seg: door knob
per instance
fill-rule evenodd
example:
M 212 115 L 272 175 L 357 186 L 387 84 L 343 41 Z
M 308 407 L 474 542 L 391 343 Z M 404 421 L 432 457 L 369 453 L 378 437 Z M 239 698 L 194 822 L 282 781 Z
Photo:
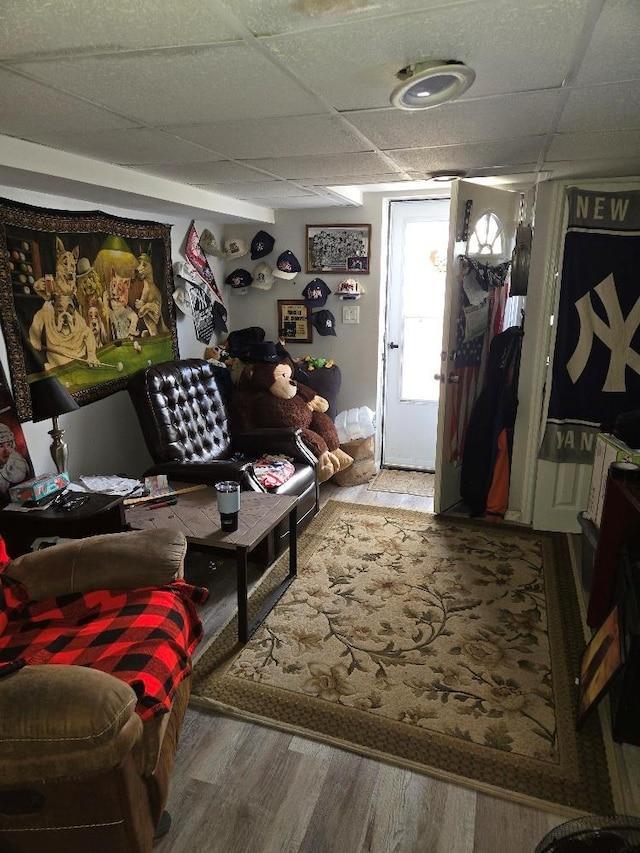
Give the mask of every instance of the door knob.
M 442 373 L 436 373 L 433 378 L 437 381 L 444 383 L 445 381 L 445 375 Z
M 458 375 L 451 373 L 449 373 L 448 379 L 448 383 L 451 384 L 456 384 L 460 383 L 461 379 L 462 378 Z
M 389 349 L 395 349 L 399 348 L 399 345 L 393 342 L 390 342 L 389 345 Z

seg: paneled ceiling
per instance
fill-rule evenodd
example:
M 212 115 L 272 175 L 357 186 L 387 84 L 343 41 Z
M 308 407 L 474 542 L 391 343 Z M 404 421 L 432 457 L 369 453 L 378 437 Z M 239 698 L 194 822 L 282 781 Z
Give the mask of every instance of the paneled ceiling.
M 412 187 L 438 170 L 462 170 L 472 178 L 489 178 L 528 187 L 538 179 L 640 175 L 640 2 L 634 0 L 282 0 L 4 0 L 0 5 L 0 134 L 112 164 L 272 209 L 340 206 L 349 203 L 333 186 Z M 476 81 L 461 98 L 428 110 L 408 112 L 391 107 L 389 96 L 401 67 L 426 60 L 461 60 L 476 71 Z

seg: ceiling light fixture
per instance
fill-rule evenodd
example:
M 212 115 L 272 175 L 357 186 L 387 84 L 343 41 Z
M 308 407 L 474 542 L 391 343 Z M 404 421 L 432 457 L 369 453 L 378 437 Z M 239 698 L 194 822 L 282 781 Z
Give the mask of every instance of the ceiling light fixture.
M 395 87 L 390 96 L 391 103 L 397 108 L 407 110 L 427 109 L 457 98 L 470 88 L 475 79 L 475 72 L 463 63 L 456 60 L 435 60 L 407 65 L 395 74 L 402 82 Z
M 443 170 L 430 173 L 429 178 L 434 181 L 439 182 L 448 182 L 466 177 L 467 173 L 461 170 Z

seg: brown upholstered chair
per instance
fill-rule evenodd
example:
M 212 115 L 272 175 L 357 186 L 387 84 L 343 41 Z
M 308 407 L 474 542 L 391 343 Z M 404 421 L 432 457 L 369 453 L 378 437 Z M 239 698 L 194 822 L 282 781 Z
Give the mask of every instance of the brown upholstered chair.
M 221 480 L 238 480 L 243 489 L 298 497 L 298 532 L 302 531 L 319 509 L 319 487 L 316 472 L 316 459 L 301 440 L 300 431 L 292 428 L 259 429 L 231 435 L 228 419 L 227 404 L 230 391 L 228 369 L 201 359 L 186 359 L 161 363 L 145 368 L 130 378 L 128 389 L 148 448 L 154 463 L 143 475 L 165 474 L 174 481 L 211 484 Z M 252 463 L 236 461 L 233 457 L 238 453 L 255 460 L 264 454 L 284 454 L 293 460 L 295 472 L 291 479 L 274 489 L 266 489 L 257 481 Z M 278 526 L 269 540 L 267 551 L 253 557 L 263 562 L 270 562 L 284 550 L 288 541 L 288 525 L 286 521 Z
M 181 726 L 190 694 L 190 675 L 182 680 L 173 696 L 169 712 L 144 721 L 136 712 L 137 695 L 130 684 L 105 671 L 77 665 L 27 665 L 0 677 L 0 852 L 5 853 L 69 853 L 76 850 L 97 853 L 149 853 L 167 802 L 169 782 Z M 23 586 L 33 603 L 101 589 L 121 590 L 163 586 L 182 576 L 187 543 L 181 532 L 153 530 L 96 536 L 20 556 L 6 567 L 3 573 Z

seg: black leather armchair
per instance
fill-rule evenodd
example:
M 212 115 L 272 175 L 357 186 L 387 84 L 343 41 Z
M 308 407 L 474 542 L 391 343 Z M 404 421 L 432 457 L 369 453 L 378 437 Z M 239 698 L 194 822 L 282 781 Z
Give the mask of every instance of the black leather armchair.
M 238 480 L 246 490 L 298 496 L 299 500 L 298 511 L 298 532 L 302 531 L 319 509 L 319 487 L 316 472 L 316 459 L 300 439 L 300 431 L 293 428 L 260 429 L 231 435 L 228 422 L 227 405 L 228 400 L 227 369 L 201 359 L 186 359 L 166 362 L 148 367 L 130 377 L 128 388 L 146 443 L 154 463 L 143 475 L 164 474 L 174 481 L 213 484 L 221 480 Z M 284 454 L 293 459 L 296 474 L 276 489 L 266 490 L 257 479 L 251 462 L 240 462 L 232 458 L 238 452 L 250 458 L 257 458 L 264 454 Z M 285 549 L 288 537 L 287 523 L 282 523 L 275 531 L 262 560 L 270 562 Z

